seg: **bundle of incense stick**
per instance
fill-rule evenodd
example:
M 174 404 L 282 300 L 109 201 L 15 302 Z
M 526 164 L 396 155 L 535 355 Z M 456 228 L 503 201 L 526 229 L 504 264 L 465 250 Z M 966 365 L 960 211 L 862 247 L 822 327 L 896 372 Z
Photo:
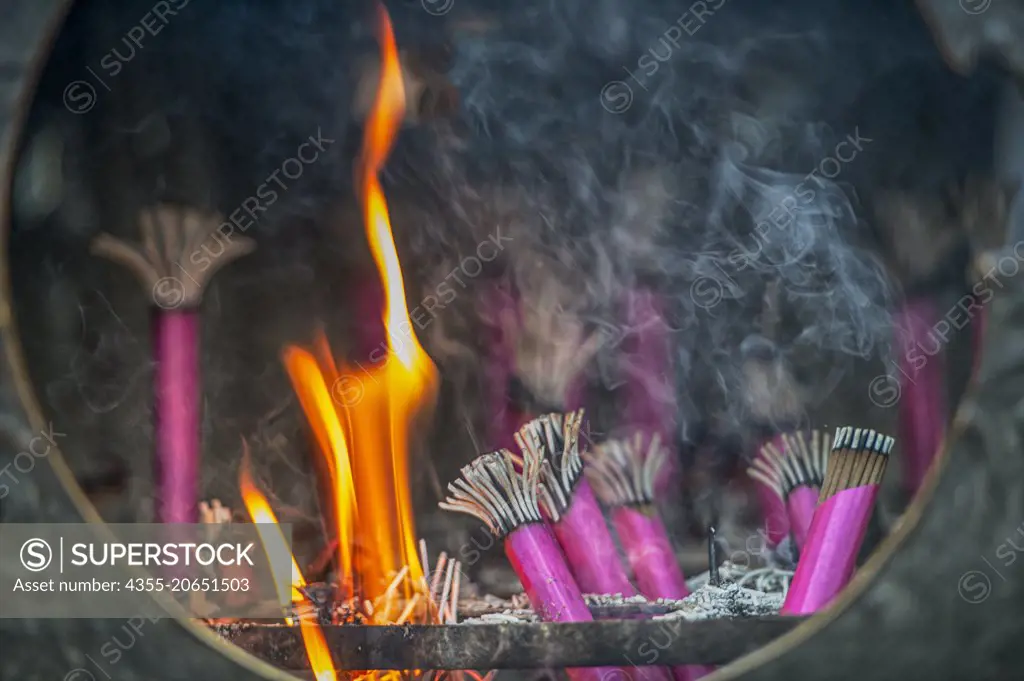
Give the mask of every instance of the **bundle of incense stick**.
M 758 322 L 760 333 L 748 336 L 740 345 L 747 406 L 759 431 L 760 437 L 753 458 L 755 459 L 762 448 L 769 444 L 781 450 L 785 445 L 783 433 L 790 431 L 803 417 L 805 400 L 800 387 L 775 340 L 781 317 L 781 284 L 774 279 L 765 287 Z M 777 546 L 790 532 L 788 511 L 782 500 L 767 486 L 755 485 L 762 512 L 765 535 L 770 546 Z
M 945 390 L 945 346 L 949 338 L 950 325 L 935 299 L 935 291 L 941 286 L 947 271 L 962 252 L 965 234 L 956 196 L 915 195 L 902 191 L 883 191 L 874 197 L 878 225 L 887 247 L 885 255 L 890 270 L 906 292 L 894 316 L 894 346 L 899 352 L 896 365 L 900 390 L 883 396 L 884 406 L 890 406 L 898 398 L 899 432 L 903 444 L 901 453 L 902 483 L 907 495 L 913 495 L 920 486 L 943 439 L 948 412 Z
M 509 432 L 513 433 L 531 419 L 545 413 L 575 409 L 582 405 L 586 385 L 583 370 L 597 352 L 605 338 L 599 331 L 588 332 L 582 319 L 567 306 L 572 297 L 570 290 L 543 268 L 547 260 L 538 255 L 537 264 L 540 269 L 533 275 L 535 283 L 530 291 L 518 290 L 514 313 L 506 313 L 502 319 L 503 335 L 513 349 L 514 374 L 510 382 L 510 401 L 514 427 Z
M 155 362 L 154 394 L 155 466 L 157 494 L 156 519 L 162 523 L 191 523 L 197 521 L 201 446 L 201 407 L 199 308 L 204 290 L 211 277 L 224 265 L 252 251 L 255 246 L 251 239 L 229 233 L 221 239 L 222 218 L 195 209 L 162 205 L 140 213 L 141 244 L 135 247 L 108 234 L 100 234 L 92 243 L 92 253 L 123 265 L 137 276 L 145 288 L 146 296 L 153 309 L 153 355 Z
M 503 321 L 517 316 L 517 303 L 511 292 L 495 282 L 482 295 L 480 303 L 485 312 L 493 321 L 489 329 L 484 367 L 489 408 L 487 412 L 494 415 L 487 433 L 489 447 L 497 449 L 509 449 L 515 446 L 514 434 L 520 425 L 520 415 L 513 407 L 509 389 L 514 373 L 515 360 L 512 339 L 507 337 L 506 330 L 513 322 Z
M 678 404 L 672 359 L 671 330 L 664 316 L 665 301 L 655 292 L 645 287 L 628 290 L 623 304 L 625 324 L 631 334 L 625 339 L 623 360 L 628 366 L 624 391 L 624 424 L 628 432 L 640 432 L 657 433 L 668 450 L 668 456 L 655 482 L 655 491 L 660 494 L 676 485 L 672 482 L 678 474 L 677 454 L 671 442 L 675 429 Z
M 535 612 L 542 620 L 555 622 L 592 621 L 593 617 L 551 531 L 543 521 L 539 507 L 541 462 L 537 457 L 524 457 L 522 472 L 517 471 L 512 453 L 506 450 L 481 455 L 462 469 L 462 477 L 449 484 L 450 497 L 438 505 L 443 509 L 467 514 L 480 519 L 497 538 L 502 539 L 507 557 L 520 580 Z M 602 681 L 606 674 L 618 674 L 624 671 L 614 668 L 580 668 L 567 670 L 574 681 Z
M 781 612 L 794 615 L 811 613 L 827 605 L 849 581 L 855 569 L 856 559 L 872 513 L 880 482 L 883 478 L 894 443 L 893 438 L 868 429 L 845 427 L 836 431 L 825 477 L 803 551 Z
M 577 583 L 584 593 L 636 595 L 636 589 L 630 583 L 602 511 L 587 480 L 583 478 L 583 462 L 580 455 L 580 434 L 584 411 L 580 410 L 566 414 L 549 414 L 530 421 L 515 436 L 525 457 L 533 459 L 532 465 L 541 467 L 540 504 L 566 557 Z
M 907 494 L 912 495 L 919 489 L 941 444 L 945 432 L 947 417 L 945 351 L 940 349 L 930 355 L 926 350 L 944 342 L 936 334 L 942 315 L 935 299 L 921 296 L 906 299 L 894 317 L 901 350 L 898 361 L 900 388 L 899 397 L 899 428 L 905 445 L 902 449 L 902 483 Z
M 758 503 L 761 510 L 764 534 L 770 547 L 776 547 L 785 537 L 791 533 L 790 518 L 785 500 L 769 485 L 762 480 L 755 478 L 760 484 L 755 485 Z M 777 435 L 762 441 L 759 451 L 763 452 L 767 448 L 771 448 L 777 451 L 781 448 L 784 452 L 786 448 L 783 435 Z M 755 463 L 757 462 L 759 457 L 755 457 Z
M 651 437 L 647 449 L 643 449 L 643 434 L 637 433 L 630 441 L 610 440 L 585 453 L 586 463 L 585 472 L 601 502 L 611 509 L 612 520 L 642 594 L 648 598 L 681 599 L 689 595 L 684 576 L 680 568 L 666 530 L 654 506 L 654 482 L 666 455 L 656 434 Z
M 802 550 L 806 542 L 807 535 L 825 476 L 827 458 L 824 433 L 815 429 L 809 435 L 802 432 L 781 437 L 784 447 L 781 451 L 772 443 L 766 444 L 747 472 L 750 476 L 772 490 L 786 506 L 791 533 L 798 549 Z
M 611 509 L 612 520 L 641 593 L 649 599 L 682 599 L 689 595 L 685 578 L 677 560 L 666 529 L 653 505 L 655 481 L 666 457 L 657 434 L 651 435 L 646 453 L 643 447 L 644 436 L 638 432 L 630 441 L 610 440 L 585 453 L 585 473 L 600 500 Z M 707 666 L 679 666 L 671 668 L 676 681 L 694 681 L 712 670 Z

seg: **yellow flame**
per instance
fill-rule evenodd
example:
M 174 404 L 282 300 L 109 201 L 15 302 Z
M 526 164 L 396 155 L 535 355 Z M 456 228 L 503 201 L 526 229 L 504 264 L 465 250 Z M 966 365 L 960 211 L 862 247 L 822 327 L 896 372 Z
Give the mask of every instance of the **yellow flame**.
M 287 543 L 269 502 L 253 481 L 250 472 L 250 457 L 247 443 L 243 443 L 243 458 L 239 476 L 239 484 L 244 504 L 250 519 L 254 523 L 270 562 L 273 577 L 278 593 L 282 593 L 285 585 L 290 584 L 291 602 L 310 606 L 314 605 L 299 591 L 306 583 L 293 555 L 289 553 L 291 557 L 291 575 L 280 574 L 274 569 L 278 562 L 271 557 L 289 552 Z M 300 630 L 311 668 L 317 681 L 336 681 L 337 677 L 332 658 L 323 633 L 317 622 L 299 617 Z M 286 618 L 287 624 L 292 625 L 292 618 Z
M 423 582 L 423 571 L 416 548 L 408 466 L 411 426 L 422 407 L 433 401 L 437 370 L 415 336 L 406 303 L 404 282 L 386 203 L 378 175 L 401 125 L 405 101 L 400 64 L 390 20 L 381 6 L 379 29 L 382 65 L 378 90 L 367 120 L 357 177 L 368 242 L 386 293 L 383 315 L 387 352 L 381 361 L 357 368 L 335 362 L 324 335 L 318 335 L 313 352 L 294 347 L 286 348 L 284 362 L 330 475 L 341 572 L 353 572 L 345 578 L 359 583 L 361 597 L 373 602 L 382 599 L 395 577 L 406 567 L 402 582 L 402 596 L 408 602 Z M 389 606 L 373 615 L 376 621 L 390 622 L 394 597 L 388 594 Z M 347 395 L 331 394 L 338 385 L 352 388 Z

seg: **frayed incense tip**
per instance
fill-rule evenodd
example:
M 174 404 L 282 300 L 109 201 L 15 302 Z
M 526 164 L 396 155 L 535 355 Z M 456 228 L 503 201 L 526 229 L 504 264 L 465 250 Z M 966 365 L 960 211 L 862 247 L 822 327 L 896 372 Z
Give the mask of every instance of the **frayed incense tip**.
M 568 509 L 571 503 L 575 487 L 582 475 L 583 465 L 580 450 L 580 435 L 584 411 L 580 409 L 566 414 L 550 413 L 530 421 L 515 434 L 515 438 L 525 458 L 532 459 L 539 468 L 542 485 L 540 496 L 540 504 L 552 522 L 557 522 Z
M 643 435 L 638 431 L 631 440 L 610 440 L 583 454 L 588 464 L 584 470 L 596 493 L 603 503 L 609 506 L 622 506 L 626 505 L 641 506 L 653 504 L 654 499 L 654 484 L 660 470 L 667 458 L 667 453 L 661 446 L 660 436 L 656 434 L 651 437 L 645 453 L 643 446 Z
M 771 489 L 784 501 L 795 488 L 803 486 L 816 490 L 820 489 L 824 481 L 827 464 L 827 451 L 824 434 L 817 429 L 808 433 L 800 432 L 780 436 L 780 443 L 770 442 L 763 445 L 748 471 L 748 475 Z
M 521 472 L 517 471 L 513 454 L 505 449 L 482 455 L 462 468 L 462 476 L 448 485 L 451 495 L 438 506 L 446 510 L 468 514 L 480 519 L 499 538 L 504 537 L 517 528 L 528 523 L 542 521 L 538 504 L 540 465 L 529 457 L 524 460 Z

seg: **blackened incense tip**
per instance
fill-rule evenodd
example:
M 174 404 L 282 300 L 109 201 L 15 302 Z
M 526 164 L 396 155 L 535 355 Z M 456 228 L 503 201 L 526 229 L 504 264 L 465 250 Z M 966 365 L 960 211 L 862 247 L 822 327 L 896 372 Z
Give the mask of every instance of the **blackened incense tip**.
M 880 483 L 884 475 L 890 455 L 895 445 L 895 439 L 884 434 L 871 429 L 848 426 L 836 429 L 824 481 L 819 498 L 819 503 L 826 500 L 839 491 L 867 485 L 876 485 Z
M 802 486 L 817 490 L 823 486 L 827 464 L 827 451 L 824 434 L 818 430 L 813 430 L 808 433 L 800 432 L 782 435 L 778 446 L 773 442 L 766 443 L 761 449 L 747 472 L 751 477 L 772 489 L 784 501 L 792 491 Z
M 583 464 L 580 452 L 580 435 L 584 410 L 580 409 L 566 414 L 558 413 L 546 414 L 527 423 L 515 435 L 516 441 L 522 451 L 524 459 L 532 459 L 540 469 L 540 478 L 543 484 L 540 491 L 540 504 L 552 522 L 557 522 L 568 509 L 571 503 L 574 489 L 582 474 Z
M 538 504 L 540 464 L 528 457 L 522 462 L 522 471 L 517 471 L 514 456 L 507 450 L 502 450 L 482 455 L 461 469 L 462 476 L 448 485 L 450 496 L 438 506 L 446 510 L 465 513 L 481 520 L 500 539 L 525 524 L 542 521 Z
M 660 470 L 666 461 L 667 453 L 661 446 L 660 435 L 654 434 L 650 439 L 646 452 L 643 447 L 643 435 L 638 431 L 631 440 L 610 440 L 583 454 L 587 464 L 584 470 L 597 495 L 605 505 L 612 507 L 628 505 L 637 506 L 651 505 L 654 500 L 654 484 Z

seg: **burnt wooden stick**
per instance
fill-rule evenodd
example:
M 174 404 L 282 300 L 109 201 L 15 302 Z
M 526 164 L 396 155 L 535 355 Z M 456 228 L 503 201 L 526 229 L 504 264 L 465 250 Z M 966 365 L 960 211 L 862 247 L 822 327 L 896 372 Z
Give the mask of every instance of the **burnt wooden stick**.
M 691 621 L 684 619 L 434 626 L 327 626 L 322 629 L 338 670 L 475 669 L 530 669 L 649 665 L 653 640 L 671 640 L 671 644 L 657 651 L 656 664 L 724 664 L 759 648 L 791 630 L 806 617 L 761 617 Z M 289 670 L 309 669 L 299 627 L 273 624 L 249 623 L 213 627 L 221 636 L 262 660 Z

